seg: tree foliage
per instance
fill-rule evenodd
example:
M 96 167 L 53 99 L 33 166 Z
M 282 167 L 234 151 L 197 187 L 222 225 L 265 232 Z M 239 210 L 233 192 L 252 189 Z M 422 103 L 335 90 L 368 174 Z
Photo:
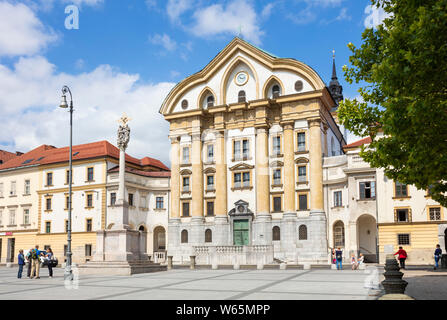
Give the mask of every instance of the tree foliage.
M 349 58 L 350 66 L 344 66 L 345 79 L 350 83 L 360 83 L 360 99 L 346 100 L 341 103 L 339 110 L 339 117 L 346 128 L 357 135 L 364 137 L 371 136 L 373 141 L 368 148 L 362 148 L 361 155 L 371 166 L 384 169 L 386 176 L 402 183 L 414 185 L 419 189 L 430 190 L 433 199 L 447 207 L 447 40 L 447 0 L 371 0 L 373 6 L 381 8 L 391 16 L 374 29 L 370 27 L 363 32 L 361 48 L 357 48 L 352 44 L 347 44 L 353 55 Z

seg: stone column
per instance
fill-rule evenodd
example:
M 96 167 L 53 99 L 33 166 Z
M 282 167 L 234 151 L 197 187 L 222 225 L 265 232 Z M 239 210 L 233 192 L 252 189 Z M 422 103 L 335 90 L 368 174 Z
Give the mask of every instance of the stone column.
M 213 235 L 213 242 L 217 245 L 229 245 L 229 234 L 227 210 L 227 170 L 225 140 L 225 136 L 224 131 L 220 132 L 216 132 L 216 169 L 215 184 L 216 188 L 215 211 L 215 231 Z
M 170 217 L 177 220 L 180 216 L 180 156 L 179 152 L 180 148 L 179 143 L 179 137 L 171 137 L 171 200 Z
M 322 151 L 321 118 L 313 118 L 308 120 L 310 129 L 310 148 L 309 152 L 310 164 L 310 190 L 311 206 L 309 226 L 309 233 L 311 238 L 312 248 L 312 259 L 315 261 L 327 262 L 328 247 L 327 240 L 327 222 L 326 215 L 324 211 L 323 188 Z
M 272 239 L 271 218 L 270 209 L 270 186 L 268 140 L 268 130 L 267 126 L 262 128 L 257 128 L 256 133 L 256 168 L 255 166 L 256 174 L 256 215 L 253 227 L 253 244 L 258 245 L 272 245 Z
M 191 156 L 192 162 L 192 201 L 191 237 L 190 242 L 192 244 L 204 244 L 204 235 L 203 224 L 204 218 L 203 201 L 203 178 L 202 149 L 201 132 L 194 132 L 192 135 L 192 152 Z
M 296 213 L 295 200 L 295 172 L 294 149 L 294 142 L 293 135 L 294 123 L 288 123 L 284 125 L 284 133 L 283 131 L 284 139 L 284 212 L 289 213 L 291 212 Z

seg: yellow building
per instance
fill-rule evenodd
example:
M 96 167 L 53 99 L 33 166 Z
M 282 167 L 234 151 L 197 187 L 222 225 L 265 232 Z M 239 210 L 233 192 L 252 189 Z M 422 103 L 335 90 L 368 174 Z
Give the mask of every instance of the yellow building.
M 233 264 L 234 252 L 244 247 L 245 253 L 240 255 L 241 263 L 248 263 L 251 253 L 264 252 L 264 264 L 276 259 L 316 262 L 328 261 L 326 221 L 323 196 L 322 160 L 324 156 L 334 156 L 340 154 L 345 141 L 333 116 L 341 96 L 341 87 L 334 76 L 329 89 L 312 68 L 294 59 L 282 59 L 265 52 L 236 37 L 201 71 L 180 82 L 167 96 L 160 111 L 170 124 L 172 173 L 171 191 L 172 195 L 168 251 L 176 261 L 187 261 L 192 251 L 197 255 L 198 262 L 210 263 L 217 247 L 220 254 L 217 258 L 219 264 Z

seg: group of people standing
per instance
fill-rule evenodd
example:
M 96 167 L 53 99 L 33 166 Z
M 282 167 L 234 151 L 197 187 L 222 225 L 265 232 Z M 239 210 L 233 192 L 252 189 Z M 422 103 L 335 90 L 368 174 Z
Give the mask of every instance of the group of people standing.
M 336 264 L 337 271 L 338 270 L 342 270 L 343 268 L 343 262 L 342 264 L 343 258 L 343 252 L 340 247 L 336 249 L 332 249 L 332 264 Z M 358 270 L 360 265 L 364 265 L 364 256 L 361 252 L 360 254 L 358 260 L 354 254 L 351 255 L 351 266 L 352 270 Z
M 53 278 L 53 271 L 52 269 L 54 264 L 55 258 L 51 248 L 48 248 L 44 251 L 39 250 L 39 246 L 37 244 L 34 249 L 30 249 L 25 256 L 23 249 L 19 249 L 18 260 L 19 269 L 18 272 L 18 279 L 22 278 L 23 269 L 26 263 L 28 267 L 27 272 L 27 277 L 31 279 L 40 279 L 40 271 L 41 263 L 45 263 L 48 267 L 49 273 L 49 278 Z

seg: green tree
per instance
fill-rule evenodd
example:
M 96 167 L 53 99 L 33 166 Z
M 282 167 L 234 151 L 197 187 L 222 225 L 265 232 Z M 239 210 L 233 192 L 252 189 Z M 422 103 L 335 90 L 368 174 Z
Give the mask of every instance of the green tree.
M 339 109 L 339 117 L 346 128 L 357 135 L 363 137 L 369 136 L 374 139 L 368 148 L 362 148 L 361 155 L 371 166 L 384 169 L 386 176 L 402 183 L 415 185 L 419 189 L 430 190 L 433 199 L 447 207 L 447 39 L 447 0 L 371 0 L 373 6 L 381 8 L 390 15 L 383 23 L 375 28 L 367 28 L 362 35 L 362 43 L 360 48 L 356 48 L 352 43 L 347 44 L 353 55 L 349 58 L 350 66 L 344 66 L 345 79 L 350 83 L 360 83 L 359 93 L 362 99 L 343 100 Z

